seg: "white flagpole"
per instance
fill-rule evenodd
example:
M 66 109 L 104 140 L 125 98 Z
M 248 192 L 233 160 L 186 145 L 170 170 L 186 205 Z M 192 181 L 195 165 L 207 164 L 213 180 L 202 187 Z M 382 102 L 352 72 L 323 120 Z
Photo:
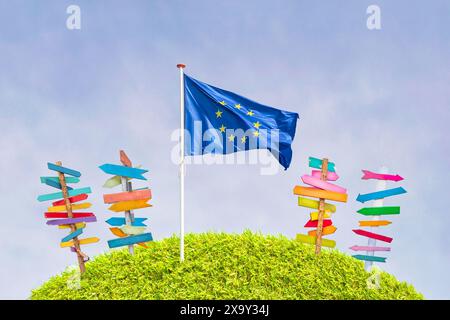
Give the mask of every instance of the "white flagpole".
M 185 127 L 184 114 L 184 74 L 183 70 L 186 66 L 183 64 L 178 64 L 176 68 L 179 68 L 180 74 L 180 131 L 181 129 L 180 136 L 180 262 L 184 262 L 184 185 L 185 171 L 184 156 L 185 142 L 184 131 Z

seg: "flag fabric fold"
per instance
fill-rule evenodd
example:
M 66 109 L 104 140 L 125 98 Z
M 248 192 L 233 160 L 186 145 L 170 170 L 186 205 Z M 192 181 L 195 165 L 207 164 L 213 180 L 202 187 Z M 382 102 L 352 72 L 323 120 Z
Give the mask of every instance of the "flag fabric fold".
M 208 153 L 228 154 L 234 152 L 256 149 L 268 149 L 285 169 L 289 167 L 292 157 L 291 145 L 295 135 L 297 120 L 300 116 L 296 113 L 282 110 L 261 104 L 229 91 L 218 88 L 202 82 L 184 74 L 185 116 L 185 129 L 187 134 L 184 155 L 190 156 Z

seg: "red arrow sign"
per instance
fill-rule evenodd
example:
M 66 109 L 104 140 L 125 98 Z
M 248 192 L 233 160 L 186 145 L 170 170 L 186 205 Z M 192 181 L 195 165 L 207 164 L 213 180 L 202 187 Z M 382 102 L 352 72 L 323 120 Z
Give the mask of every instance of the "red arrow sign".
M 318 220 L 313 221 L 309 220 L 304 226 L 305 227 L 312 227 L 317 228 L 318 224 Z M 332 220 L 328 219 L 327 220 L 323 220 L 323 227 L 327 227 L 332 225 Z
M 88 195 L 86 194 L 81 194 L 76 196 L 70 197 L 68 198 L 71 204 L 72 203 L 78 202 L 84 200 L 88 198 Z M 64 200 L 59 200 L 52 203 L 54 207 L 55 206 L 65 205 L 65 200 L 63 199 Z
M 371 179 L 386 180 L 395 181 L 397 182 L 403 180 L 403 179 L 404 178 L 397 174 L 398 175 L 381 174 L 375 173 L 368 170 L 362 170 L 362 171 L 364 174 L 362 178 L 363 180 Z
M 66 212 L 45 212 L 44 215 L 44 217 L 48 219 L 55 218 L 68 218 L 68 213 Z M 73 218 L 91 217 L 95 215 L 94 214 L 89 212 L 73 212 Z
M 359 229 L 354 229 L 353 232 L 359 235 L 374 239 L 390 243 L 392 242 L 393 238 L 374 233 Z

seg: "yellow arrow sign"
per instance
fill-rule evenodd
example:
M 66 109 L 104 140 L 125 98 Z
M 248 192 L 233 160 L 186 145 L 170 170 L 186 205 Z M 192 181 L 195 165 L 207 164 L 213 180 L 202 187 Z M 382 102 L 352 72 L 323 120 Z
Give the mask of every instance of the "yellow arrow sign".
M 324 227 L 322 230 L 322 235 L 329 235 L 334 233 L 337 229 L 335 226 L 331 225 L 331 226 Z M 311 230 L 313 231 L 309 231 L 308 234 L 309 236 L 316 237 L 316 230 Z
M 79 239 L 79 244 L 81 245 L 95 243 L 99 241 L 100 239 L 96 237 L 93 237 L 89 238 Z M 72 239 L 71 241 L 65 242 L 60 243 L 60 247 L 64 248 L 66 247 L 70 247 L 74 245 L 74 243 Z
M 83 223 L 76 223 L 75 226 L 77 229 L 85 228 L 86 227 L 86 223 L 82 222 Z M 58 228 L 61 229 L 66 229 L 71 227 L 71 225 L 58 225 Z
M 300 206 L 314 209 L 318 209 L 319 207 L 319 201 L 308 199 L 309 198 L 298 197 L 298 205 Z M 324 208 L 326 211 L 330 211 L 334 213 L 336 210 L 336 206 L 331 204 L 325 203 Z
M 77 204 L 72 204 L 72 210 L 86 209 L 91 207 L 92 205 L 91 203 L 87 202 L 83 203 Z M 60 206 L 52 206 L 47 209 L 47 212 L 67 212 L 65 204 Z
M 130 235 L 136 235 L 144 233 L 146 229 L 146 227 L 138 227 L 129 225 L 125 225 L 120 228 L 125 234 Z
M 359 221 L 359 226 L 363 227 L 366 226 L 372 227 L 385 226 L 390 224 L 393 222 L 386 220 L 366 220 L 362 221 Z
M 347 202 L 347 194 L 340 193 L 309 187 L 295 186 L 293 191 L 295 195 L 299 195 L 304 196 L 313 197 L 330 200 L 343 202 Z
M 313 221 L 317 221 L 318 219 L 318 213 L 320 212 L 311 212 L 310 215 L 310 220 Z M 325 211 L 323 219 L 331 218 L 332 213 L 330 212 L 332 211 Z
M 110 206 L 108 209 L 115 212 L 127 211 L 137 209 L 149 207 L 151 207 L 152 206 L 146 202 L 150 199 L 145 199 L 141 200 L 137 200 L 127 201 L 118 202 Z
M 316 243 L 316 237 L 314 237 L 307 235 L 301 234 L 297 234 L 296 239 L 296 240 L 301 242 L 304 243 L 315 245 Z M 327 247 L 333 248 L 336 246 L 336 242 L 334 240 L 326 239 L 322 238 L 322 246 Z

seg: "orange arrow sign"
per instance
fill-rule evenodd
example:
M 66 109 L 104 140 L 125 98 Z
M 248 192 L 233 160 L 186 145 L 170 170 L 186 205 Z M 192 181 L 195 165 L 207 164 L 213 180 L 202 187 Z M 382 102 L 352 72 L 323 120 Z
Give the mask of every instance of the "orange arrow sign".
M 364 227 L 372 227 L 385 226 L 390 224 L 393 222 L 386 220 L 362 220 L 364 221 L 359 221 L 359 226 Z
M 151 190 L 149 189 L 146 189 L 142 190 L 136 190 L 129 192 L 123 192 L 111 194 L 106 194 L 103 196 L 104 202 L 108 204 L 113 203 L 124 201 L 141 200 L 147 199 L 151 199 Z
M 334 226 L 333 225 L 325 227 L 322 230 L 322 235 L 327 235 L 332 234 L 338 229 Z M 309 236 L 316 237 L 317 230 L 311 230 L 313 231 L 309 231 L 308 234 Z
M 296 195 L 313 197 L 330 200 L 343 202 L 347 202 L 347 194 L 345 194 L 329 191 L 309 187 L 295 186 L 294 189 L 294 194 Z

